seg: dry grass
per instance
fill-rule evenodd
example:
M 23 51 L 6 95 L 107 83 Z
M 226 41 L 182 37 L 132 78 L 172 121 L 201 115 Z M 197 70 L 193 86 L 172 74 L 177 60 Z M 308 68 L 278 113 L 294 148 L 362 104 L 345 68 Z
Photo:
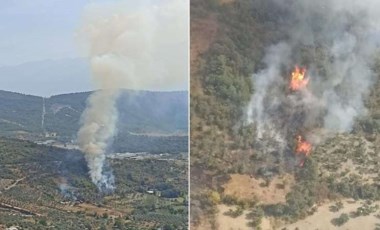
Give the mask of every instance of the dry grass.
M 218 212 L 219 210 L 217 217 L 217 226 L 219 230 L 248 230 L 253 228 L 248 227 L 247 223 L 248 225 L 249 220 L 246 219 L 246 215 L 248 214 L 248 211 L 244 211 L 243 214 L 235 218 L 225 215 L 223 214 L 231 209 L 235 209 L 236 207 L 229 206 L 223 205 L 218 205 Z
M 283 176 L 277 176 L 273 178 L 268 186 L 262 186 L 265 184 L 265 180 L 261 178 L 255 178 L 248 175 L 232 174 L 229 182 L 223 185 L 224 189 L 224 194 L 233 196 L 239 199 L 244 200 L 251 200 L 255 198 L 261 203 L 268 204 L 286 203 L 285 197 L 287 193 L 291 191 L 291 187 L 294 183 L 294 177 L 288 174 Z M 279 187 L 284 186 L 283 189 Z
M 317 212 L 310 216 L 302 220 L 300 220 L 292 224 L 281 227 L 277 229 L 283 229 L 285 226 L 288 230 L 297 228 L 301 230 L 335 230 L 360 229 L 365 230 L 369 229 L 371 230 L 376 228 L 376 224 L 380 222 L 380 220 L 374 215 L 378 214 L 378 211 L 370 215 L 366 216 L 362 216 L 354 218 L 350 218 L 348 222 L 343 225 L 339 227 L 332 224 L 331 220 L 338 217 L 344 213 L 348 214 L 353 211 L 355 211 L 359 207 L 363 205 L 358 201 L 354 203 L 352 202 L 347 202 L 350 200 L 343 200 L 344 208 L 337 212 L 331 212 L 329 209 L 330 206 L 334 204 L 334 202 L 324 204 L 318 208 Z M 376 202 L 376 204 L 380 204 L 380 202 Z
M 190 50 L 190 61 L 193 72 L 195 62 L 200 54 L 206 52 L 215 39 L 218 29 L 218 25 L 216 17 L 211 15 L 209 17 L 201 19 L 195 19 L 191 21 L 191 32 L 190 37 L 191 41 Z
M 76 212 L 81 211 L 79 212 L 84 212 L 87 214 L 91 215 L 95 213 L 99 216 L 101 216 L 104 214 L 108 214 L 106 215 L 115 217 L 124 216 L 124 213 L 121 212 L 113 209 L 114 208 L 108 207 L 99 207 L 95 205 L 88 203 L 83 203 L 72 206 L 70 205 L 68 205 L 62 206 L 61 209 L 72 212 Z

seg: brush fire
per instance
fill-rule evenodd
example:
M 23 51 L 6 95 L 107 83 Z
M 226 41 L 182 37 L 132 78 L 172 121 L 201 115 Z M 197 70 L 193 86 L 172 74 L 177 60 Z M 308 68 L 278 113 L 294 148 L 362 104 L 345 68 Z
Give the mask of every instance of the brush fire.
M 311 148 L 312 148 L 311 144 L 304 140 L 301 135 L 297 136 L 297 141 L 296 148 L 295 150 L 296 154 L 302 154 L 306 156 L 309 156 L 311 152 Z
M 302 159 L 300 160 L 298 165 L 299 167 L 303 167 L 305 162 L 305 157 L 307 157 L 309 156 L 311 152 L 312 146 L 310 143 L 303 139 L 301 135 L 298 135 L 296 139 L 296 145 L 295 152 L 296 156 L 300 156 Z
M 341 0 L 323 1 L 332 7 L 323 7 L 320 1 L 313 1 L 295 0 L 291 7 L 281 1 L 277 1 L 281 9 L 288 10 L 292 18 L 292 23 L 289 28 L 283 30 L 284 38 L 268 46 L 262 59 L 263 67 L 253 74 L 252 78 L 254 91 L 246 112 L 245 121 L 247 125 L 252 124 L 255 129 L 253 148 L 268 161 L 264 167 L 274 167 L 280 164 L 290 171 L 299 165 L 299 160 L 304 160 L 312 155 L 312 151 L 320 144 L 339 133 L 350 133 L 355 126 L 357 118 L 367 115 L 366 100 L 377 78 L 372 67 L 376 65 L 376 58 L 380 43 L 376 36 L 378 32 L 378 12 L 374 11 L 373 5 L 375 1 L 361 1 L 350 4 L 341 4 Z
M 300 90 L 306 87 L 310 79 L 306 78 L 306 70 L 305 68 L 301 68 L 297 66 L 296 65 L 292 73 L 291 74 L 291 79 L 290 83 L 289 88 L 294 91 Z
M 88 98 L 86 108 L 81 118 L 81 127 L 78 132 L 77 141 L 80 149 L 85 155 L 91 179 L 101 192 L 110 193 L 115 190 L 115 182 L 112 170 L 106 166 L 106 153 L 109 149 L 113 139 L 117 134 L 118 114 L 117 101 L 122 89 L 165 91 L 185 89 L 183 85 L 187 77 L 187 50 L 181 48 L 187 43 L 186 8 L 186 1 L 171 0 L 145 7 L 137 7 L 135 12 L 131 13 L 128 6 L 128 1 L 122 1 L 112 4 L 106 9 L 94 7 L 85 12 L 83 27 L 79 34 L 89 47 L 88 54 L 94 83 L 99 90 L 93 92 Z
M 263 148 L 259 150 L 264 153 L 268 151 L 267 149 L 276 149 L 276 151 L 283 160 L 293 162 L 287 165 L 303 167 L 306 158 L 311 155 L 312 147 L 312 142 L 307 140 L 305 130 L 312 130 L 316 128 L 320 125 L 320 119 L 310 119 L 310 114 L 313 113 L 313 109 L 320 109 L 313 105 L 314 101 L 308 99 L 312 93 L 308 86 L 310 82 L 310 76 L 307 72 L 307 68 L 295 65 L 293 69 L 287 73 L 284 71 L 280 71 L 278 76 L 291 76 L 283 78 L 286 81 L 277 81 L 273 78 L 273 83 L 266 86 L 269 88 L 262 91 L 258 90 L 257 93 L 262 95 L 254 95 L 260 100 L 256 100 L 253 109 L 255 120 L 262 120 L 258 123 L 258 133 L 263 134 L 257 138 Z M 289 90 L 284 90 L 286 86 Z M 275 94 L 269 92 L 276 92 Z
M 291 80 L 290 78 L 289 88 L 293 91 L 297 91 L 302 90 L 306 88 L 309 82 L 309 80 L 306 76 L 306 68 L 300 68 L 297 64 L 291 74 Z M 301 135 L 297 135 L 296 138 L 295 154 L 296 156 L 300 156 L 303 158 L 298 165 L 301 167 L 303 167 L 305 161 L 304 157 L 308 157 L 311 153 L 312 147 L 311 143 L 307 142 Z
M 302 90 L 306 88 L 309 82 L 309 80 L 306 76 L 306 68 L 300 68 L 297 64 L 291 74 L 291 80 L 290 78 L 289 88 L 293 91 L 297 91 Z M 304 139 L 300 134 L 296 138 L 296 143 L 295 154 L 298 155 L 303 155 L 306 157 L 310 155 L 311 151 L 311 144 Z M 299 165 L 302 167 L 304 163 L 303 159 Z
M 291 77 L 289 85 L 289 88 L 293 91 L 297 91 L 302 90 L 306 88 L 309 82 L 309 78 L 306 78 L 306 68 L 300 68 L 297 64 L 291 74 Z M 307 142 L 301 135 L 297 135 L 296 137 L 296 141 L 295 154 L 299 156 L 301 155 L 302 156 L 307 157 L 310 155 L 311 151 L 312 148 L 311 143 Z M 304 164 L 304 159 L 302 159 L 299 165 L 301 168 Z

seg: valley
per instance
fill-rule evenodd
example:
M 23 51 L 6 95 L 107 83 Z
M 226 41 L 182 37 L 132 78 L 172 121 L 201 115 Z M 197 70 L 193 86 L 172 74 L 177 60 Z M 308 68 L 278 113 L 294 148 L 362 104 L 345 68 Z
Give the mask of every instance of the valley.
M 87 164 L 76 142 L 76 134 L 79 128 L 80 117 L 86 105 L 86 99 L 90 93 L 81 93 L 55 96 L 48 98 L 37 97 L 4 91 L 0 91 L 0 149 L 0 228 L 15 227 L 22 229 L 112 229 L 150 229 L 154 228 L 177 229 L 187 229 L 188 195 L 187 114 L 187 92 L 136 92 L 126 91 L 121 97 L 118 103 L 120 114 L 118 133 L 106 156 L 106 168 L 111 169 L 115 177 L 115 191 L 111 193 L 101 193 L 91 181 L 88 172 Z
M 71 150 L 42 145 L 38 145 L 31 142 L 12 139 L 0 139 L 0 169 L 2 177 L 0 181 L 0 218 L 4 227 L 17 226 L 24 229 L 33 226 L 38 226 L 42 229 L 49 228 L 61 229 L 90 228 L 108 229 L 116 226 L 120 229 L 136 228 L 141 229 L 150 229 L 154 227 L 170 227 L 174 229 L 186 229 L 187 223 L 187 154 L 174 154 L 165 155 L 164 160 L 153 156 L 138 158 L 117 158 L 109 157 L 107 161 L 115 174 L 116 190 L 111 194 L 102 194 L 98 192 L 96 186 L 91 183 L 87 173 L 87 167 L 82 154 L 76 150 Z

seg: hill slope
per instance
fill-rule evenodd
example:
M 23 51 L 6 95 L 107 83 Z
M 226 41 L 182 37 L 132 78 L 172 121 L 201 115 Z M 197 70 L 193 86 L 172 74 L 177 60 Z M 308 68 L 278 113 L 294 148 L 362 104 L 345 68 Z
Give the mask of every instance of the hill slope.
M 116 189 L 114 194 L 99 194 L 96 187 L 91 182 L 83 154 L 77 151 L 44 146 L 25 141 L 0 138 L 0 228 L 18 226 L 24 229 L 110 229 L 114 227 L 121 229 L 149 229 L 168 226 L 169 225 L 175 229 L 186 229 L 187 221 L 187 206 L 185 201 L 187 192 L 187 159 L 181 157 L 157 159 L 153 158 L 135 159 L 115 159 L 107 158 L 108 165 L 112 168 L 116 183 Z M 147 194 L 147 190 L 155 190 L 156 194 Z
M 194 229 L 226 229 L 242 227 L 235 225 L 238 217 L 247 221 L 242 226 L 248 228 L 274 229 L 311 214 L 315 211 L 320 203 L 344 197 L 359 199 L 380 199 L 379 180 L 379 171 L 374 169 L 373 164 L 378 161 L 379 153 L 378 147 L 368 152 L 367 146 L 380 146 L 380 125 L 379 114 L 380 102 L 379 61 L 373 60 L 374 79 L 369 97 L 364 102 L 369 113 L 355 118 L 352 129 L 341 136 L 335 134 L 313 147 L 311 155 L 299 164 L 291 163 L 296 158 L 293 134 L 286 139 L 288 145 L 283 156 L 273 147 L 265 136 L 258 141 L 257 132 L 260 122 L 249 124 L 246 111 L 253 94 L 262 90 L 257 75 L 266 70 L 276 76 L 281 76 L 268 84 L 284 83 L 282 88 L 270 88 L 268 95 L 275 95 L 277 90 L 286 91 L 291 68 L 295 65 L 316 66 L 312 76 L 323 76 L 321 82 L 334 78 L 336 72 L 327 72 L 333 62 L 333 55 L 327 51 L 335 32 L 322 34 L 325 25 L 341 23 L 340 17 L 331 13 L 328 4 L 335 1 L 309 1 L 241 0 L 227 1 L 217 0 L 213 1 L 191 0 L 191 7 L 191 121 L 191 219 Z M 288 58 L 275 54 L 268 60 L 267 52 L 269 48 L 285 42 L 293 45 Z M 346 23 L 342 30 L 346 32 L 358 31 L 367 27 L 350 15 L 343 15 Z M 281 113 L 281 109 L 287 110 L 286 106 L 271 110 L 272 106 L 281 102 L 282 98 L 277 101 L 270 101 L 262 106 L 272 114 Z M 301 33 L 299 22 L 311 22 L 310 33 Z M 279 73 L 274 73 L 270 67 L 277 60 L 281 61 Z M 297 9 L 315 4 L 319 7 L 306 12 Z M 358 90 L 355 85 L 346 95 L 354 94 Z M 336 152 L 332 152 L 334 146 L 342 146 Z M 345 119 L 348 114 L 341 114 L 338 119 Z M 364 79 L 360 71 L 355 78 Z M 346 172 L 348 168 L 355 168 L 356 172 Z M 267 227 L 260 224 L 271 221 Z M 334 20 L 326 22 L 330 15 Z M 225 225 L 231 220 L 232 226 Z M 311 110 L 304 114 L 314 114 Z M 345 77 L 351 73 L 343 72 Z M 299 19 L 300 14 L 305 20 Z M 281 196 L 281 200 L 274 199 Z M 263 153 L 262 148 L 268 151 Z
M 68 94 L 53 96 L 49 98 L 45 98 L 20 94 L 4 91 L 0 91 L 0 129 L 3 134 L 13 135 L 20 131 L 35 134 L 41 134 L 45 131 L 50 133 L 55 132 L 59 136 L 73 138 L 76 134 L 79 128 L 80 117 L 86 105 L 87 98 L 90 94 L 90 92 Z M 176 133 L 187 134 L 187 92 L 138 92 L 125 90 L 118 100 L 119 119 L 119 123 L 118 127 L 120 132 L 171 134 Z M 46 114 L 43 116 L 44 109 Z
M 79 92 L 91 90 L 91 75 L 88 60 L 81 58 L 76 58 L 72 59 L 68 58 L 66 59 L 50 60 L 46 60 L 23 63 L 23 64 L 11 66 L 0 66 L 0 83 L 1 89 L 17 92 L 23 92 L 27 94 L 42 96 L 48 96 L 56 94 L 62 94 L 72 92 Z

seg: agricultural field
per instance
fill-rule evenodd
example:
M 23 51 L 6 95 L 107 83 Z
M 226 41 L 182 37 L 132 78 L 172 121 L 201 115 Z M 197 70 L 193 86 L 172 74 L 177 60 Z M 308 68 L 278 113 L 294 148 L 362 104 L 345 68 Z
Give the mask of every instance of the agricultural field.
M 60 229 L 150 229 L 154 228 L 173 229 L 186 229 L 188 208 L 187 201 L 187 154 L 167 155 L 162 159 L 156 157 L 141 159 L 108 159 L 107 161 L 115 176 L 116 188 L 114 192 L 106 194 L 99 193 L 96 187 L 90 180 L 87 174 L 88 170 L 82 154 L 78 151 L 38 145 L 31 142 L 1 138 L 0 143 L 0 169 L 2 177 L 0 181 L 0 218 L 4 226 L 18 226 L 24 229 L 45 229 L 49 228 Z

